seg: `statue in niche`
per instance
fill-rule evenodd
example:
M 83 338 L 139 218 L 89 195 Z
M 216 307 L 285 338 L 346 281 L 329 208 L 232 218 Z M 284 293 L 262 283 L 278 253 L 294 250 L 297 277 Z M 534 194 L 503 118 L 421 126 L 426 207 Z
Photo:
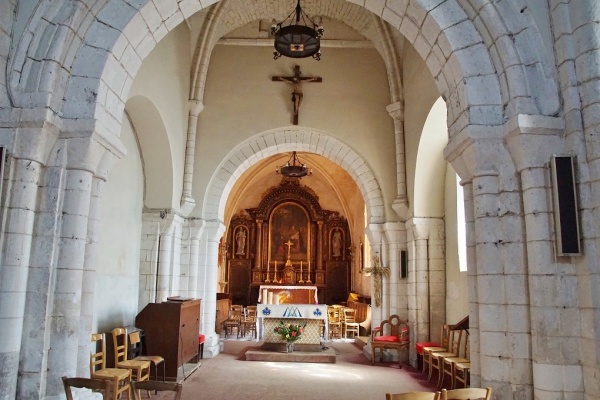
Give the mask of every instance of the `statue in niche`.
M 341 257 L 342 239 L 341 231 L 336 229 L 333 235 L 332 242 L 332 255 L 335 257 Z
M 245 254 L 246 234 L 244 229 L 240 228 L 237 233 L 236 236 L 237 251 L 236 252 L 237 255 L 243 255 Z

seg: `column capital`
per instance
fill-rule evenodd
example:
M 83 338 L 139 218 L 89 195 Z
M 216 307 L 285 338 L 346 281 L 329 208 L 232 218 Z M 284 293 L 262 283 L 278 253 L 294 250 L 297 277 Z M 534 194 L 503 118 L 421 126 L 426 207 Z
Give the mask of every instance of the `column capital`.
M 189 109 L 189 113 L 192 115 L 197 117 L 202 111 L 204 106 L 202 101 L 198 100 L 189 100 L 188 103 Z
M 189 225 L 191 229 L 191 239 L 194 240 L 200 240 L 200 237 L 202 233 L 205 221 L 201 219 L 200 219 L 193 218 L 189 220 Z
M 390 244 L 398 244 L 402 239 L 402 235 L 405 231 L 405 225 L 400 222 L 391 222 L 389 223 L 385 223 L 383 227 L 386 240 Z
M 519 172 L 529 168 L 539 168 L 547 165 L 552 155 L 560 152 L 564 149 L 562 134 L 565 128 L 565 122 L 563 118 L 551 117 L 539 115 L 526 115 L 518 114 L 504 124 L 505 138 L 507 144 L 507 148 Z
M 382 243 L 384 231 L 384 225 L 382 224 L 375 224 L 371 223 L 365 228 L 367 236 L 368 236 L 370 243 L 371 241 L 371 246 Z
M 404 115 L 404 106 L 402 102 L 398 101 L 387 106 L 386 109 L 390 115 L 394 120 L 398 120 L 403 119 Z
M 203 230 L 205 234 L 208 241 L 212 241 L 219 242 L 223 234 L 226 230 L 226 226 L 222 221 L 218 220 L 204 220 Z

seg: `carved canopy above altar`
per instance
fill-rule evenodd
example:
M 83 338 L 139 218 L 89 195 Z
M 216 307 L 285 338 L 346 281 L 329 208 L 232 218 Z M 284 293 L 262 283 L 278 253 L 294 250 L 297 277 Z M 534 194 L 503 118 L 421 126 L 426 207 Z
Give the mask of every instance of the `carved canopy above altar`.
M 300 285 L 308 283 L 319 288 L 319 303 L 338 303 L 346 299 L 350 288 L 350 256 L 348 249 L 352 244 L 347 220 L 336 212 L 322 209 L 317 196 L 311 188 L 301 185 L 299 179 L 283 178 L 279 186 L 273 188 L 266 193 L 256 207 L 243 210 L 233 217 L 227 230 L 227 272 L 228 290 L 235 304 L 255 304 L 258 300 L 260 285 L 271 284 Z

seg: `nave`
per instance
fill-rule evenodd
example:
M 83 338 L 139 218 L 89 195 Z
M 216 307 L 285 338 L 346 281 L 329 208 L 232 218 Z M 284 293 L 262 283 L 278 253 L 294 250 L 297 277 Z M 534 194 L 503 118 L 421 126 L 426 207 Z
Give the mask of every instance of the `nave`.
M 400 370 L 397 363 L 378 363 L 374 366 L 370 366 L 370 361 L 352 339 L 326 341 L 324 345 L 334 349 L 337 355 L 336 364 L 296 363 L 281 363 L 245 361 L 244 355 L 247 350 L 260 347 L 261 342 L 253 341 L 249 336 L 243 339 L 231 338 L 223 341 L 223 351 L 216 357 L 202 360 L 200 367 L 183 382 L 183 391 L 182 400 L 223 399 L 243 398 L 248 400 L 273 398 L 294 400 L 299 399 L 338 399 L 353 400 L 376 399 L 383 400 L 387 392 L 422 391 L 435 391 L 435 383 L 429 383 L 424 375 L 405 363 Z M 153 399 L 159 400 L 163 397 L 152 396 Z

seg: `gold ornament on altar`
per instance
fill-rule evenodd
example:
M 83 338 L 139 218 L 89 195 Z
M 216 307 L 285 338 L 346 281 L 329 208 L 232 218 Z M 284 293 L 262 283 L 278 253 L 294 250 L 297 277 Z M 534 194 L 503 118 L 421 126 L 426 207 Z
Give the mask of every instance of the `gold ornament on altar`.
M 363 272 L 368 275 L 372 275 L 374 277 L 375 303 L 376 307 L 380 307 L 381 303 L 382 277 L 390 277 L 390 267 L 385 267 L 380 265 L 380 260 L 379 256 L 375 255 L 372 258 L 372 266 L 364 269 Z

